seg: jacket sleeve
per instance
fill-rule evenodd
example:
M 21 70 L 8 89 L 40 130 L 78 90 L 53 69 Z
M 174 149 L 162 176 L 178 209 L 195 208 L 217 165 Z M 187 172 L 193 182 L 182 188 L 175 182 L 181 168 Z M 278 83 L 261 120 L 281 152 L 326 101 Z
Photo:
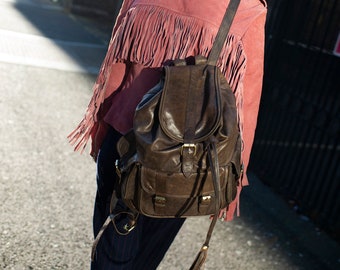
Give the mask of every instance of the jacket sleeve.
M 99 91 L 104 93 L 101 99 L 100 103 L 100 107 L 96 115 L 96 120 L 93 124 L 93 126 L 91 129 L 91 149 L 90 154 L 93 158 L 96 161 L 99 150 L 109 128 L 108 124 L 103 121 L 103 118 L 110 106 L 110 98 L 114 92 L 118 90 L 121 84 L 125 74 L 127 70 L 127 63 L 116 63 L 110 69 L 111 72 L 106 76 L 105 81 L 105 89 L 100 88 Z M 112 30 L 111 41 L 126 15 L 127 12 L 131 6 L 132 0 L 124 0 L 121 7 L 114 26 Z M 105 65 L 109 58 L 110 52 L 112 48 L 111 42 L 110 42 L 107 53 L 102 65 Z M 98 75 L 97 81 L 102 80 Z
M 239 204 L 240 194 L 243 186 L 248 185 L 248 181 L 246 173 L 249 162 L 250 154 L 254 138 L 255 130 L 257 122 L 257 119 L 262 88 L 264 60 L 264 29 L 266 17 L 266 9 L 263 10 L 252 22 L 249 26 L 242 39 L 243 47 L 247 60 L 246 70 L 243 79 L 243 147 L 242 157 L 244 165 L 244 174 L 241 182 L 237 188 L 237 194 L 235 200 L 230 203 L 227 209 L 223 209 L 220 213 L 219 217 L 227 221 L 233 220 L 236 211 L 238 217 L 239 215 Z
M 242 39 L 244 49 L 247 59 L 247 64 L 243 82 L 243 136 L 244 147 L 243 152 L 244 172 L 246 172 L 249 162 L 257 121 L 260 100 L 262 89 L 264 62 L 264 43 L 265 31 L 266 9 L 254 20 L 245 33 Z M 246 176 L 242 185 L 248 185 L 247 177 Z

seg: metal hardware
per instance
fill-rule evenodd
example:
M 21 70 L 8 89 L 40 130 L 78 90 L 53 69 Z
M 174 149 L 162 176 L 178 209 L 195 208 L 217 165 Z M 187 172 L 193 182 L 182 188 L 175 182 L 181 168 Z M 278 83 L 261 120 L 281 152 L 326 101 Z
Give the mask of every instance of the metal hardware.
M 205 245 L 202 247 L 202 250 L 208 250 L 209 246 Z
M 136 227 L 136 223 L 132 224 L 126 223 L 128 224 L 123 225 L 125 226 L 123 227 L 126 232 L 130 232 Z
M 138 215 L 139 214 L 135 215 L 131 212 L 124 211 L 114 214 L 110 214 L 109 216 L 112 221 L 112 223 L 116 232 L 120 235 L 125 236 L 123 235 L 127 235 L 136 227 L 137 223 Z M 120 216 L 121 215 L 126 215 L 122 217 L 128 219 L 128 222 L 121 228 L 117 226 L 116 222 L 116 218 Z
M 166 203 L 166 199 L 165 197 L 156 195 L 154 198 L 154 200 L 155 204 L 164 206 Z
M 209 204 L 211 200 L 211 196 L 209 195 L 204 195 L 206 196 L 201 196 L 200 199 L 200 203 L 203 204 Z
M 119 168 L 119 161 L 118 158 L 115 162 L 115 166 L 116 172 L 119 177 L 121 176 L 121 172 Z
M 196 155 L 197 149 L 197 148 L 196 144 L 190 143 L 184 143 L 182 146 L 181 151 L 181 155 L 183 155 L 184 148 L 188 148 L 188 153 L 194 155 Z M 189 149 L 194 149 L 193 151 Z

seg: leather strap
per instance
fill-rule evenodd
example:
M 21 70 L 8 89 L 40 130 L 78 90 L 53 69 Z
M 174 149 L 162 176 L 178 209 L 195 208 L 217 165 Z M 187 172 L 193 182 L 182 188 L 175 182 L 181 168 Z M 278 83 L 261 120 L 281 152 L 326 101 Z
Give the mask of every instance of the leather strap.
M 209 242 L 215 225 L 219 214 L 221 198 L 220 197 L 221 195 L 220 178 L 219 170 L 218 155 L 216 148 L 216 144 L 213 142 L 209 144 L 208 151 L 208 157 L 211 168 L 213 183 L 215 195 L 215 211 L 216 211 L 208 231 L 204 245 L 209 247 Z
M 229 4 L 225 14 L 222 21 L 221 25 L 215 38 L 215 40 L 208 59 L 208 63 L 209 65 L 213 65 L 215 66 L 219 58 L 222 49 L 230 29 L 233 20 L 240 2 L 240 0 L 231 0 Z
M 219 181 L 220 178 L 219 171 L 218 154 L 216 148 L 215 142 L 211 142 L 208 146 L 208 157 L 211 168 L 214 189 L 215 197 L 215 215 L 214 215 L 208 230 L 205 241 L 202 247 L 200 252 L 197 257 L 190 269 L 200 269 L 205 260 L 207 251 L 209 247 L 209 243 L 215 226 L 218 218 L 220 207 L 220 201 L 221 191 Z M 222 49 L 230 29 L 233 20 L 240 2 L 240 0 L 231 0 L 226 11 L 212 48 L 208 60 L 208 64 L 215 66 L 217 62 Z M 200 256 L 200 253 L 205 253 L 205 256 Z
M 111 197 L 110 206 L 110 213 L 101 228 L 94 240 L 92 247 L 91 254 L 91 261 L 94 261 L 96 256 L 96 249 L 99 242 L 104 232 L 110 224 L 112 222 L 114 228 L 118 235 L 126 235 L 130 233 L 130 231 L 134 229 L 136 225 L 139 214 L 131 211 L 122 211 L 115 213 L 114 214 L 114 210 L 118 202 L 118 199 L 114 190 Z M 128 223 L 124 226 L 124 232 L 121 232 L 117 227 L 115 223 L 115 218 L 121 214 L 125 214 L 130 218 L 130 222 Z
M 211 168 L 214 189 L 215 195 L 215 213 L 212 220 L 207 233 L 205 241 L 190 268 L 190 270 L 200 270 L 206 259 L 210 240 L 218 218 L 220 207 L 220 201 L 221 191 L 219 182 L 220 176 L 219 174 L 218 155 L 215 142 L 211 142 L 208 146 L 208 157 Z

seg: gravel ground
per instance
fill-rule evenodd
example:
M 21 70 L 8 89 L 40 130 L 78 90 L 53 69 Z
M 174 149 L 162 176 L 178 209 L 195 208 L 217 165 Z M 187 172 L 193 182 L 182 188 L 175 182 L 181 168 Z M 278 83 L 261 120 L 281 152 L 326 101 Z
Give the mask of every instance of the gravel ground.
M 0 140 L 1 169 L 0 190 L 1 205 L 0 222 L 0 269 L 87 269 L 91 239 L 91 214 L 94 189 L 94 179 L 95 167 L 91 160 L 72 152 L 71 148 L 67 143 L 66 136 L 75 124 L 75 111 L 80 117 L 79 108 L 84 108 L 88 101 L 88 94 L 81 94 L 83 90 L 88 88 L 92 80 L 86 76 L 23 66 L 11 66 L 7 64 L 0 64 L 0 74 L 6 78 L 6 84 L 2 83 L 0 107 L 0 113 L 3 117 L 0 126 L 1 131 Z M 63 85 L 68 85 L 73 87 L 65 88 L 62 94 L 60 89 Z

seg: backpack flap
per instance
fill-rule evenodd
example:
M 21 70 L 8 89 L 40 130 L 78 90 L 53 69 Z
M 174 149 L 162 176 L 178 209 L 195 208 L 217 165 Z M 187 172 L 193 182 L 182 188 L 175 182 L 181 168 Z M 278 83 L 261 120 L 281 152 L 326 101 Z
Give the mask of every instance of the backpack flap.
M 177 66 L 165 66 L 165 80 L 159 108 L 159 117 L 160 125 L 163 131 L 167 136 L 176 141 L 182 143 L 195 143 L 203 141 L 216 131 L 221 119 L 221 99 L 215 79 L 215 67 L 202 64 L 197 65 Z

